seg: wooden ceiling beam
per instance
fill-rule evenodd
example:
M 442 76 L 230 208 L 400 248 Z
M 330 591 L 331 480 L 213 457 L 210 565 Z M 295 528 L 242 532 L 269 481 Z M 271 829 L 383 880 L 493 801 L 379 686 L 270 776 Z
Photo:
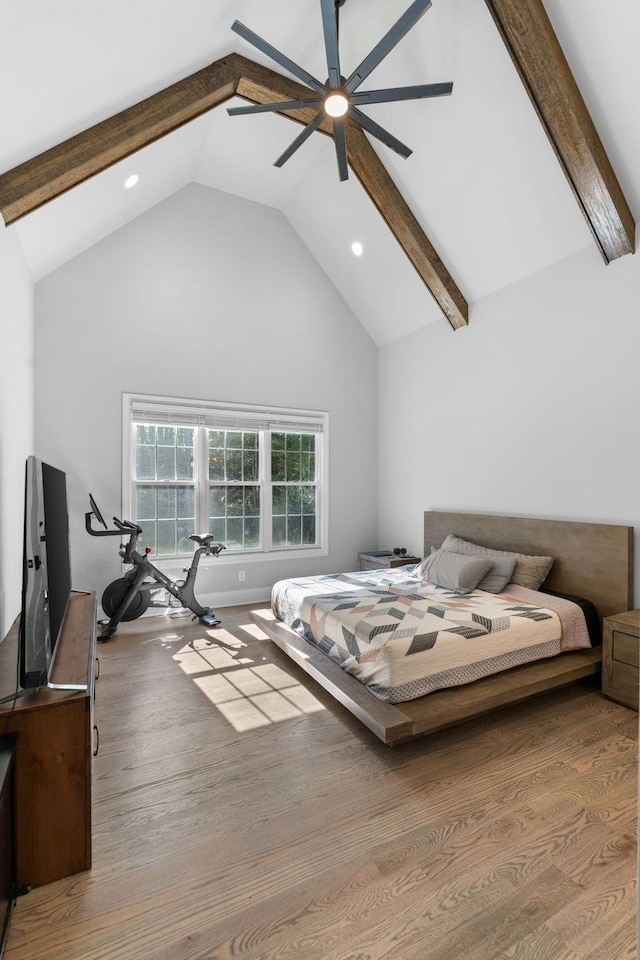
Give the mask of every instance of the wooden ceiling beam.
M 257 103 L 299 99 L 309 94 L 309 90 L 296 82 L 237 54 L 230 54 L 196 73 L 0 175 L 0 211 L 7 226 L 78 185 L 236 95 Z M 357 176 L 406 254 L 454 329 L 467 324 L 468 308 L 464 298 L 374 151 L 361 131 L 351 131 L 349 139 Z M 316 109 L 282 112 L 291 119 L 306 124 L 315 116 Z M 318 129 L 332 136 L 332 126 L 327 121 Z
M 201 115 L 234 95 L 239 75 L 236 55 L 232 54 L 59 144 L 37 156 L 0 175 L 0 211 L 7 226 L 123 159 Z
M 347 129 L 347 144 L 349 165 L 396 238 L 412 264 L 442 310 L 454 330 L 468 324 L 468 304 L 431 243 L 419 224 L 360 127 L 348 122 Z
M 606 263 L 635 250 L 635 223 L 629 207 L 541 0 L 485 0 L 504 42 Z

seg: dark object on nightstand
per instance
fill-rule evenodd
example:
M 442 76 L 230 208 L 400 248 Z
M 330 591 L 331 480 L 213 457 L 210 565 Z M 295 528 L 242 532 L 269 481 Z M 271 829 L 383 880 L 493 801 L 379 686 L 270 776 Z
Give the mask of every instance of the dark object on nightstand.
M 390 551 L 369 551 L 359 553 L 359 569 L 362 570 L 392 568 L 418 563 L 421 558 L 407 555 L 396 555 Z
M 603 643 L 602 692 L 608 697 L 633 709 L 638 710 L 639 702 L 639 659 L 640 637 L 640 610 L 634 610 L 607 617 L 603 620 Z

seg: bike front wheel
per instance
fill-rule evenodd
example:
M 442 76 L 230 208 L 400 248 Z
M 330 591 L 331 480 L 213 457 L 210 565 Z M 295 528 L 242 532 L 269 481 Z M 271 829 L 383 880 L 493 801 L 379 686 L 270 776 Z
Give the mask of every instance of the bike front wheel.
M 132 586 L 131 582 L 125 578 L 120 578 L 109 584 L 104 591 L 101 602 L 103 610 L 108 617 L 112 618 L 117 612 Z M 148 591 L 137 591 L 120 620 L 127 621 L 136 619 L 142 615 L 148 607 L 150 602 L 150 595 Z

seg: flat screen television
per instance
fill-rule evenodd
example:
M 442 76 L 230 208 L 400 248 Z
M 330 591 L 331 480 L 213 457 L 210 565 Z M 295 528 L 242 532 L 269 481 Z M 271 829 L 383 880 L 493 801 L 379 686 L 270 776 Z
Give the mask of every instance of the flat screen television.
M 23 689 L 38 687 L 47 682 L 58 639 L 67 608 L 71 584 L 66 473 L 31 455 L 26 461 L 23 563 L 22 604 L 19 633 L 19 681 Z

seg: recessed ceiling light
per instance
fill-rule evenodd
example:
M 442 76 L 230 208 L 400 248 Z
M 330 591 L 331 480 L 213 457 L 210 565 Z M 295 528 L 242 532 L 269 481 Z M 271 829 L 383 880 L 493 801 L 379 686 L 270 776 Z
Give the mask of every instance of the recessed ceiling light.
M 360 257 L 363 253 L 363 245 L 358 241 L 354 241 L 351 246 L 352 253 L 356 256 Z
M 138 175 L 132 173 L 126 180 L 124 184 L 125 188 L 129 189 L 136 185 L 139 179 Z

